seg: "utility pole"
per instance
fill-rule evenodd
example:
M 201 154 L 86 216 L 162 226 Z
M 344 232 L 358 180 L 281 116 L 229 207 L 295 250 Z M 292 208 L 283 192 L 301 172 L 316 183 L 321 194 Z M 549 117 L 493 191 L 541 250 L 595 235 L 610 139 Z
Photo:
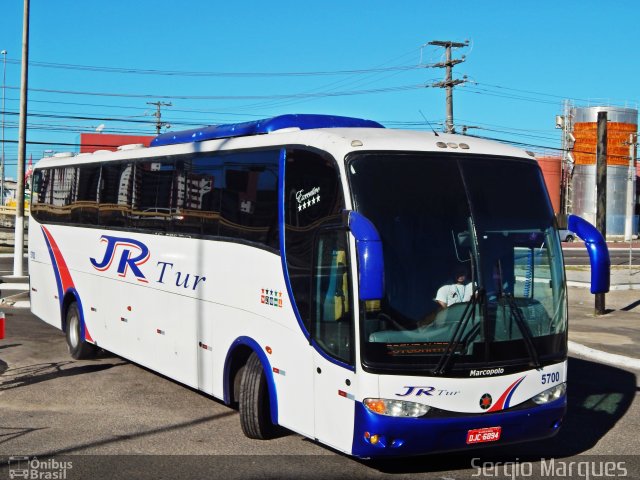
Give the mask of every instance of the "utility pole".
M 0 204 L 4 206 L 4 192 L 5 170 L 5 100 L 6 78 L 6 62 L 7 50 L 2 50 L 0 53 L 3 57 L 3 73 L 2 96 L 2 156 L 0 162 Z
M 446 116 L 445 133 L 455 133 L 453 117 L 453 87 L 466 82 L 466 77 L 460 80 L 453 80 L 452 75 L 452 70 L 454 65 L 461 63 L 465 61 L 464 55 L 459 59 L 452 60 L 452 48 L 460 48 L 468 46 L 468 40 L 463 43 L 449 41 L 432 41 L 427 44 L 445 48 L 445 62 L 438 63 L 431 66 L 438 68 L 445 68 L 445 80 L 441 82 L 436 82 L 431 86 L 446 89 Z
M 607 182 L 607 112 L 598 112 L 597 121 L 597 137 L 596 160 L 596 228 L 600 231 L 606 242 L 606 204 L 607 194 L 606 190 Z M 595 294 L 595 315 L 605 315 L 605 293 Z
M 161 132 L 161 128 L 164 126 L 170 127 L 169 123 L 163 123 L 161 119 L 161 107 L 164 106 L 168 107 L 172 106 L 172 103 L 166 102 L 156 101 L 158 102 L 147 102 L 147 104 L 156 106 L 156 112 L 152 115 L 156 117 L 156 128 L 158 136 Z
M 15 234 L 14 257 L 14 264 L 13 275 L 19 277 L 23 276 L 24 227 L 25 157 L 26 159 L 26 144 L 28 73 L 29 31 L 29 11 L 30 9 L 29 0 L 24 0 L 22 52 L 21 77 L 18 153 L 16 201 Z
M 624 142 L 629 146 L 629 160 L 626 197 L 625 233 L 625 241 L 631 241 L 633 234 L 633 221 L 635 201 L 636 179 L 636 170 L 635 163 L 636 163 L 638 135 L 635 133 L 631 133 L 628 142 Z

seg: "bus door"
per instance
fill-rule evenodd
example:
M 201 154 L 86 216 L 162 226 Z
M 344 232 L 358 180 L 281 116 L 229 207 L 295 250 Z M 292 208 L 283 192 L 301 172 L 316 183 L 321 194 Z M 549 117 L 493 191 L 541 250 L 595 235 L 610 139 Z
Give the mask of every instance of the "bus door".
M 347 450 L 351 448 L 355 404 L 351 393 L 354 389 L 353 361 L 354 353 L 352 307 L 350 291 L 348 251 L 347 246 L 348 233 L 343 226 L 342 216 L 345 206 L 339 172 L 334 159 L 320 153 L 296 149 L 288 149 L 285 156 L 284 195 L 284 237 L 288 275 L 297 313 L 305 335 L 304 351 L 309 353 L 309 364 L 305 368 L 304 380 L 309 379 L 309 388 L 313 388 L 313 418 L 299 416 L 298 422 L 310 421 L 303 427 L 313 431 L 316 438 L 338 449 Z M 298 369 L 306 360 L 306 355 L 300 355 L 297 361 Z
M 347 243 L 348 239 L 347 232 L 341 229 L 318 231 L 314 247 L 314 272 L 312 276 L 311 309 L 311 329 L 314 363 L 315 437 L 341 450 L 350 449 L 352 441 L 355 398 L 354 394 L 355 378 L 353 369 L 354 359 L 354 322 L 352 305 Z

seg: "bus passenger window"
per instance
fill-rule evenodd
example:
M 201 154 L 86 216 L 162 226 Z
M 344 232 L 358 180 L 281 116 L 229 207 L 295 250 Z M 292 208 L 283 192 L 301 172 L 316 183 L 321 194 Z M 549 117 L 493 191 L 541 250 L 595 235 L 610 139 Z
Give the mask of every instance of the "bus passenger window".
M 162 161 L 157 160 L 138 163 L 135 168 L 132 210 L 129 224 L 133 227 L 163 231 L 170 231 L 172 216 L 175 210 L 176 198 L 176 182 L 174 182 L 175 166 L 173 161 Z
M 276 249 L 279 247 L 277 193 L 278 187 L 278 151 L 274 150 L 267 151 L 245 152 L 223 155 L 224 171 L 220 205 L 220 235 L 233 238 L 237 238 L 266 245 Z
M 71 206 L 74 201 L 76 194 L 76 183 L 77 167 L 59 167 L 54 170 L 53 175 L 53 180 L 52 201 L 50 213 L 51 215 L 50 220 L 56 222 L 68 222 L 71 217 Z
M 107 226 L 127 226 L 129 217 L 131 211 L 132 191 L 132 182 L 134 167 L 132 163 L 121 163 L 119 164 L 107 164 L 102 166 L 99 213 L 99 224 Z
M 32 199 L 30 208 L 32 216 L 40 222 L 44 222 L 49 220 L 49 210 L 51 202 L 51 187 L 52 169 L 46 169 L 42 170 L 36 170 L 33 177 L 32 190 Z
M 218 229 L 220 214 L 220 188 L 219 183 L 222 177 L 222 164 L 219 157 L 209 156 L 203 156 L 190 159 L 180 163 L 181 167 L 177 176 L 178 191 L 177 208 L 179 214 L 174 224 L 174 230 L 180 232 L 207 235 L 218 235 Z
M 78 167 L 76 194 L 76 198 L 71 207 L 71 221 L 76 223 L 97 225 L 98 221 L 98 186 L 100 175 L 100 164 L 91 164 Z

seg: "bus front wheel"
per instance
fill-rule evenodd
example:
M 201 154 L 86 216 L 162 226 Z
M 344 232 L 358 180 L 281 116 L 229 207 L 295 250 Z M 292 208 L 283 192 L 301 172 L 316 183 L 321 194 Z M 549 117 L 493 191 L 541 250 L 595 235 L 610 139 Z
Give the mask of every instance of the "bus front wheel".
M 257 439 L 267 439 L 273 436 L 275 428 L 270 419 L 270 406 L 268 386 L 265 374 L 258 356 L 255 352 L 250 355 L 243 372 L 240 386 L 239 407 L 240 421 L 243 432 L 248 438 Z
M 78 307 L 76 302 L 72 302 L 69 306 L 66 313 L 66 339 L 70 354 L 73 358 L 78 360 L 94 358 L 96 354 L 96 347 L 85 340 L 82 335 L 81 321 Z

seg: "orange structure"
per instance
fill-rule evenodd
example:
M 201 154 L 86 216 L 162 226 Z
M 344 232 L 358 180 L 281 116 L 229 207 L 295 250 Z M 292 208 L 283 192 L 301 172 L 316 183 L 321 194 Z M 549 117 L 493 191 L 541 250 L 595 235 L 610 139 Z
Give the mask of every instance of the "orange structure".
M 637 132 L 637 125 L 629 123 L 613 122 L 608 122 L 607 127 L 607 165 L 617 165 L 628 166 L 629 162 L 629 148 L 627 143 L 631 134 Z M 576 165 L 592 165 L 596 163 L 597 131 L 597 123 L 593 122 L 581 122 L 575 123 L 573 134 L 575 138 L 575 143 L 573 149 L 573 154 Z

